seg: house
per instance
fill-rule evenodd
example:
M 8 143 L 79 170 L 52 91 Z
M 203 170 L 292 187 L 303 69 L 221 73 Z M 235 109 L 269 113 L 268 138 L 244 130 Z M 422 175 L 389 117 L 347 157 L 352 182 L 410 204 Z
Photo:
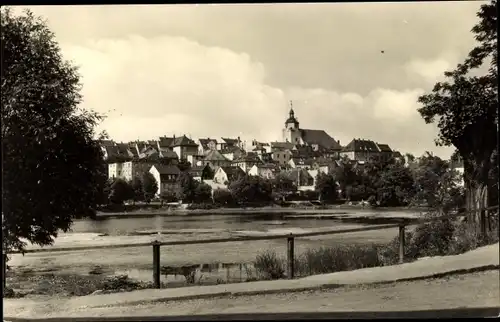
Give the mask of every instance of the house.
M 288 118 L 285 122 L 285 126 L 282 132 L 283 134 L 283 141 L 292 143 L 296 145 L 304 145 L 312 147 L 314 151 L 326 153 L 331 156 L 337 155 L 341 152 L 342 148 L 339 141 L 336 140 L 329 135 L 324 130 L 304 129 L 300 129 L 300 124 L 294 113 L 293 107 L 291 104 Z
M 129 161 L 121 163 L 120 167 L 115 170 L 121 172 L 115 177 L 120 177 L 128 181 L 132 180 L 135 177 L 141 177 L 154 165 L 159 164 L 158 160 L 144 159 L 134 159 Z
M 221 166 L 216 171 L 213 179 L 214 183 L 222 184 L 226 185 L 231 182 L 237 180 L 240 176 L 244 176 L 246 174 L 245 173 L 241 168 L 237 167 Z
M 371 158 L 380 156 L 380 151 L 377 145 L 374 141 L 363 139 L 354 139 L 345 147 L 344 147 L 341 153 L 341 156 L 345 156 L 352 160 L 363 161 L 367 161 Z
M 287 176 L 293 181 L 298 190 L 314 190 L 314 181 L 315 179 L 310 175 L 308 171 L 304 169 L 296 168 L 297 169 L 293 169 L 290 171 L 286 172 Z M 304 187 L 309 187 L 307 188 Z
M 230 166 L 232 162 L 222 155 L 219 151 L 215 150 L 210 150 L 204 157 L 200 165 L 209 165 L 214 171 L 217 167 L 224 166 Z
M 313 161 L 312 169 L 317 170 L 322 173 L 328 174 L 329 173 L 334 169 L 339 166 L 338 161 L 327 158 L 319 158 Z
M 216 139 L 206 138 L 202 138 L 198 139 L 198 155 L 203 155 L 211 150 L 216 150 L 217 148 L 218 143 Z
M 312 168 L 314 161 L 313 159 L 308 159 L 292 158 L 288 163 L 289 166 L 293 169 L 297 168 L 304 169 L 312 169 Z
M 276 175 L 278 171 L 278 170 L 274 164 L 257 164 L 255 165 L 249 169 L 248 174 L 254 176 L 258 176 L 262 178 L 269 179 L 273 179 Z
M 224 138 L 222 137 L 220 142 L 217 143 L 217 149 L 220 150 L 225 150 L 230 147 L 242 147 L 240 137 L 236 138 L 238 139 Z
M 252 140 L 252 145 L 253 149 L 252 150 L 253 152 L 257 152 L 258 154 L 265 153 L 270 153 L 271 151 L 271 146 L 269 143 L 259 142 L 255 140 Z
M 157 182 L 158 188 L 157 195 L 160 196 L 167 191 L 171 191 L 177 188 L 178 184 L 177 183 L 177 178 L 181 172 L 177 166 L 173 165 L 166 165 L 156 164 L 151 167 L 149 171 L 153 176 Z
M 203 165 L 205 166 L 192 166 L 188 171 L 188 172 L 193 178 L 194 179 L 200 182 L 205 179 L 213 179 L 209 177 L 211 173 L 213 173 L 209 166 L 207 165 Z
M 237 159 L 232 161 L 232 165 L 241 168 L 245 173 L 249 171 L 251 167 L 255 166 L 254 165 L 262 163 L 262 161 L 259 157 L 255 152 L 247 152 L 246 154 L 242 155 Z
M 239 158 L 240 157 L 245 154 L 245 151 L 239 147 L 237 146 L 230 146 L 226 148 L 218 151 L 229 160 L 231 160 L 231 161 Z
M 376 144 L 379 149 L 380 153 L 380 157 L 387 160 L 388 159 L 390 159 L 393 155 L 393 150 L 388 146 L 390 145 L 386 144 L 376 143 Z
M 282 150 L 288 150 L 292 151 L 297 149 L 296 145 L 292 143 L 288 142 L 271 142 L 270 147 L 271 145 L 271 151 Z
M 272 160 L 276 162 L 281 166 L 286 166 L 290 160 L 293 156 L 293 154 L 291 150 L 290 149 L 286 149 L 280 150 L 281 149 L 277 149 L 272 152 L 271 153 Z
M 316 183 L 318 174 L 319 174 L 319 170 L 307 170 L 308 174 L 313 178 L 313 182 L 312 186 L 316 187 Z
M 174 152 L 178 155 L 180 160 L 187 160 L 188 156 L 191 155 L 197 155 L 198 153 L 198 144 L 197 144 L 192 140 L 184 135 L 181 137 L 174 137 L 174 140 L 172 144 L 172 148 Z

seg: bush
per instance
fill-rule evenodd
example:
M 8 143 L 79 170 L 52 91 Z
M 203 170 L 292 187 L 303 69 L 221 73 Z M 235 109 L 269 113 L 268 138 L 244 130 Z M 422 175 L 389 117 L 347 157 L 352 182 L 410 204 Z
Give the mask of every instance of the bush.
M 274 250 L 268 250 L 263 253 L 258 255 L 257 256 L 253 264 L 259 279 L 271 280 L 280 279 L 285 277 L 285 260 L 279 257 Z
M 231 192 L 227 189 L 221 189 L 219 188 L 213 191 L 213 199 L 214 203 L 219 204 L 223 206 L 228 205 L 230 205 L 234 203 Z
M 411 232 L 406 232 L 405 239 L 406 243 L 404 257 L 405 261 L 409 262 L 422 257 L 456 255 L 469 251 L 482 246 L 498 242 L 498 227 L 495 223 L 490 229 L 485 239 L 480 236 L 478 224 L 459 221 L 454 221 L 447 219 L 420 224 Z M 384 265 L 391 265 L 399 263 L 399 238 L 397 235 L 389 244 L 380 250 L 380 259 Z

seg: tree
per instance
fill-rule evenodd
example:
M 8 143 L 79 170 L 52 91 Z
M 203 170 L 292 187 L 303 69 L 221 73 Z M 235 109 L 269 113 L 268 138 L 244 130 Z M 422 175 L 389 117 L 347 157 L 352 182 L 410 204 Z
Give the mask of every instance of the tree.
M 144 196 L 143 185 L 141 178 L 136 176 L 137 177 L 134 177 L 130 183 L 133 193 L 133 198 L 134 204 L 135 202 L 144 200 Z
M 451 168 L 449 162 L 427 153 L 419 159 L 418 166 L 415 170 L 414 176 L 416 193 L 414 197 L 413 203 L 419 204 L 423 203 L 434 210 L 439 213 L 444 213 L 450 210 L 461 206 L 461 198 L 462 193 L 459 184 L 459 173 Z
M 2 230 L 4 250 L 23 250 L 26 244 L 22 239 L 34 244 L 43 245 L 52 244 L 59 231 L 68 231 L 75 216 L 94 216 L 101 192 L 96 188 L 100 183 L 103 166 L 103 156 L 97 140 L 93 140 L 94 128 L 101 118 L 98 114 L 80 107 L 81 98 L 79 76 L 76 68 L 64 60 L 54 36 L 42 19 L 27 11 L 17 17 L 7 7 L 0 10 L 1 18 L 1 42 L 2 64 L 1 68 L 2 142 Z
M 113 183 L 111 186 L 111 192 L 109 198 L 109 199 L 112 204 L 123 204 L 124 201 L 128 200 L 133 198 L 133 190 L 129 183 L 128 182 L 121 178 L 117 178 Z
M 197 184 L 197 183 L 188 172 L 183 172 L 178 176 L 177 180 L 178 188 L 176 192 L 177 199 L 187 203 L 193 202 L 194 198 L 194 194 Z
M 147 172 L 143 174 L 142 181 L 143 186 L 142 187 L 144 194 L 144 200 L 149 203 L 155 196 L 157 194 L 158 190 L 158 185 L 155 178 L 154 177 L 151 173 Z
M 432 123 L 436 121 L 439 129 L 439 134 L 436 140 L 436 145 L 454 146 L 458 151 L 464 162 L 464 179 L 466 190 L 466 204 L 468 209 L 484 208 L 488 202 L 488 194 L 492 189 L 489 179 L 489 175 L 497 144 L 498 120 L 497 108 L 498 104 L 498 85 L 497 19 L 496 0 L 492 0 L 489 4 L 482 5 L 477 15 L 480 21 L 471 29 L 478 43 L 476 47 L 472 49 L 463 63 L 458 65 L 455 70 L 444 73 L 446 80 L 435 85 L 431 93 L 421 96 L 418 100 L 423 106 L 418 110 L 426 123 Z M 472 76 L 470 73 L 489 63 L 488 73 L 481 76 Z
M 212 180 L 215 174 L 213 170 L 210 166 L 206 166 L 203 171 L 202 174 L 202 180 Z
M 229 189 L 235 201 L 243 204 L 253 202 L 268 202 L 272 200 L 272 187 L 269 181 L 264 179 L 257 176 L 244 175 L 237 180 L 233 182 L 229 185 Z
M 293 192 L 297 189 L 292 179 L 284 173 L 280 172 L 282 173 L 277 174 L 275 178 L 271 181 L 273 191 L 281 195 L 285 195 Z
M 377 201 L 380 206 L 405 206 L 409 204 L 413 198 L 414 194 L 414 182 L 412 174 L 409 169 L 398 163 L 394 163 L 389 165 L 380 173 L 377 185 Z
M 213 191 L 213 197 L 214 203 L 222 205 L 223 206 L 230 205 L 234 202 L 231 192 L 227 189 L 222 189 L 218 188 Z
M 204 203 L 211 202 L 212 198 L 212 187 L 204 182 L 199 182 L 196 186 L 194 190 L 194 198 L 193 198 L 196 203 Z
M 338 199 L 337 188 L 337 184 L 333 176 L 326 174 L 322 173 L 318 173 L 316 180 L 315 190 L 319 192 L 319 197 L 321 201 L 326 202 L 330 202 L 334 201 Z
M 354 186 L 359 185 L 360 177 L 356 172 L 353 167 L 353 163 L 348 160 L 343 160 L 340 166 L 335 168 L 331 172 L 332 176 L 339 185 L 340 190 L 342 195 L 347 199 L 351 199 L 351 194 Z

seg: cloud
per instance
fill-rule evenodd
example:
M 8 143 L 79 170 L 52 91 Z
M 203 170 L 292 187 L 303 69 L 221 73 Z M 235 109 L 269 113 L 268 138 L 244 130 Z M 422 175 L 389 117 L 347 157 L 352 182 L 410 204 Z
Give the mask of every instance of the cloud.
M 433 126 L 425 124 L 417 113 L 416 98 L 424 92 L 420 87 L 397 90 L 386 88 L 377 88 L 364 95 L 353 91 L 344 92 L 321 88 L 286 87 L 280 88 L 267 84 L 268 75 L 266 65 L 252 58 L 250 54 L 215 46 L 207 46 L 184 37 L 164 36 L 149 38 L 136 35 L 126 37 L 91 40 L 78 45 L 71 44 L 61 44 L 65 57 L 80 66 L 83 84 L 84 106 L 108 114 L 108 118 L 101 124 L 100 129 L 106 129 L 112 138 L 119 140 L 152 139 L 162 135 L 190 135 L 194 138 L 202 137 L 239 136 L 248 141 L 255 139 L 270 141 L 281 139 L 281 131 L 289 109 L 288 101 L 292 100 L 302 128 L 323 129 L 346 145 L 352 138 L 367 138 L 386 143 L 402 151 L 420 154 L 427 150 L 435 150 L 433 139 L 437 133 Z M 407 70 L 417 75 L 417 71 Z

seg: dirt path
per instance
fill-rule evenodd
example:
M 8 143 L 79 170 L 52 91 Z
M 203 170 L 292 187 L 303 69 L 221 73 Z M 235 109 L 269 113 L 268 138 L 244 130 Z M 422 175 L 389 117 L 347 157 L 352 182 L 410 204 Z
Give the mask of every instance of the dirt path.
M 348 287 L 330 290 L 251 296 L 182 301 L 131 306 L 95 308 L 78 311 L 55 313 L 43 312 L 44 317 L 50 317 L 54 313 L 58 316 L 77 317 L 120 316 L 150 316 L 254 313 L 319 312 L 354 311 L 397 311 L 492 307 L 499 306 L 500 300 L 499 270 L 480 273 L 458 275 L 447 278 L 395 283 L 375 286 L 360 286 Z M 10 316 L 8 310 L 5 315 Z

